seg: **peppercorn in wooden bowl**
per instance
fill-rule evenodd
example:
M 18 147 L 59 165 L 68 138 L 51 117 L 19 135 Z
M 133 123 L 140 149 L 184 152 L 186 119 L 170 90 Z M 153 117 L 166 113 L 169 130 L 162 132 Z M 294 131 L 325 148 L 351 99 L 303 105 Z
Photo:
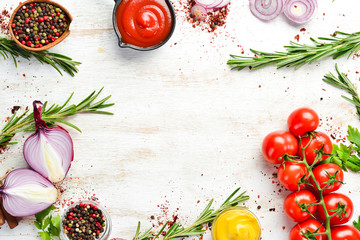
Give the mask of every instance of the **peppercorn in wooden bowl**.
M 19 5 L 14 11 L 10 19 L 9 28 L 10 33 L 14 41 L 22 47 L 31 51 L 44 51 L 56 45 L 65 39 L 70 33 L 69 27 L 72 21 L 72 16 L 64 7 L 57 3 L 50 0 L 27 0 Z

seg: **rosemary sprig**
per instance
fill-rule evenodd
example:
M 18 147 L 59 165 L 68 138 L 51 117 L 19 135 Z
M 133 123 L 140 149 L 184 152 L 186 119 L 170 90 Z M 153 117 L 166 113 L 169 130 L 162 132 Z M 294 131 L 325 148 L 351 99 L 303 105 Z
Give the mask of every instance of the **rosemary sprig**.
M 345 96 L 342 96 L 344 99 L 355 105 L 355 106 L 357 110 L 357 114 L 360 118 L 360 98 L 355 86 L 344 73 L 341 73 L 338 68 L 337 64 L 336 63 L 335 67 L 338 77 L 331 73 L 326 74 L 322 80 L 330 84 L 345 90 L 352 95 L 352 99 L 349 98 Z
M 244 192 L 235 197 L 234 196 L 239 192 L 240 188 L 238 188 L 228 197 L 220 207 L 216 210 L 211 207 L 213 203 L 214 199 L 212 199 L 202 212 L 196 221 L 188 227 L 184 228 L 180 222 L 171 223 L 167 222 L 160 230 L 156 235 L 152 233 L 152 229 L 150 229 L 146 232 L 140 236 L 140 222 L 138 225 L 137 231 L 133 240 L 146 240 L 153 239 L 151 240 L 159 239 L 160 235 L 162 240 L 167 240 L 180 238 L 198 235 L 203 235 L 206 230 L 202 225 L 212 222 L 216 217 L 219 214 L 223 211 L 229 208 L 237 205 L 241 202 L 248 200 L 249 196 L 245 195 L 246 192 Z M 163 236 L 163 232 L 168 226 L 169 228 Z
M 72 76 L 78 72 L 77 65 L 81 64 L 80 62 L 74 61 L 69 57 L 59 54 L 47 51 L 42 51 L 36 52 L 25 49 L 18 45 L 15 41 L 0 37 L 0 53 L 4 59 L 12 58 L 16 67 L 17 67 L 17 63 L 16 58 L 18 57 L 22 57 L 29 61 L 31 57 L 36 58 L 40 63 L 44 64 L 49 64 L 54 68 L 62 75 L 61 69 L 66 72 Z
M 228 60 L 227 64 L 233 66 L 232 69 L 242 70 L 246 67 L 249 67 L 253 70 L 261 68 L 270 65 L 275 65 L 278 69 L 284 67 L 294 67 L 299 68 L 306 64 L 311 64 L 316 61 L 318 61 L 327 57 L 333 57 L 334 60 L 346 55 L 350 58 L 350 55 L 359 51 L 360 49 L 360 32 L 350 34 L 338 31 L 329 37 L 320 37 L 318 38 L 321 42 L 313 38 L 310 38 L 315 45 L 301 44 L 291 41 L 289 46 L 285 46 L 286 52 L 277 52 L 272 53 L 259 51 L 252 49 L 250 50 L 257 56 L 253 57 L 230 55 L 233 59 Z
M 95 91 L 79 103 L 77 104 L 68 105 L 74 93 L 73 92 L 63 105 L 54 104 L 47 108 L 48 102 L 45 102 L 42 109 L 42 118 L 50 127 L 56 123 L 62 123 L 74 128 L 81 132 L 79 128 L 63 119 L 69 116 L 72 116 L 81 113 L 88 113 L 105 114 L 112 115 L 113 113 L 101 110 L 114 105 L 114 103 L 106 103 L 107 100 L 110 99 L 111 95 L 104 98 L 97 102 L 94 102 L 102 91 L 103 87 L 101 90 L 97 92 Z M 33 113 L 29 114 L 29 109 L 19 116 L 18 117 L 16 112 L 12 115 L 6 124 L 2 129 L 0 133 L 0 146 L 17 144 L 17 142 L 9 142 L 14 137 L 16 133 L 28 131 L 34 131 L 35 127 Z

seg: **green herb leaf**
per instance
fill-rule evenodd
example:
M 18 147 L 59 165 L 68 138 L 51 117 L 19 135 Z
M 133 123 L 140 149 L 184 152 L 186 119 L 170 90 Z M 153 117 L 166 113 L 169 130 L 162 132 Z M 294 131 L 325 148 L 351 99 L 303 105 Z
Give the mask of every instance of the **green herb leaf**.
M 51 206 L 43 211 L 35 215 L 36 221 L 41 222 L 39 223 L 43 223 L 44 220 L 46 216 L 48 216 L 51 211 L 56 209 L 56 207 L 52 205 L 53 206 Z
M 0 37 L 0 54 L 6 59 L 11 57 L 14 61 L 15 66 L 17 67 L 17 63 L 16 58 L 21 57 L 29 61 L 30 61 L 32 57 L 41 63 L 45 63 L 48 64 L 58 71 L 60 75 L 63 75 L 60 69 L 66 72 L 71 76 L 74 76 L 78 71 L 77 66 L 81 64 L 80 62 L 74 61 L 70 58 L 60 54 L 54 53 L 47 51 L 31 51 L 23 48 L 18 45 L 15 41 Z
M 342 143 L 338 144 L 340 145 L 333 144 L 333 150 L 331 156 L 324 162 L 331 162 L 336 164 L 341 167 L 344 171 L 350 170 L 356 172 L 360 172 L 360 160 L 359 156 L 360 142 L 360 134 L 358 130 L 358 129 L 348 126 L 348 140 L 353 143 L 349 146 L 347 146 Z
M 56 215 L 55 215 L 51 212 L 57 208 L 54 206 L 50 206 L 50 207 L 42 212 L 35 215 L 36 219 L 36 221 L 34 221 L 34 225 L 40 230 L 42 230 L 43 231 L 39 232 L 40 236 L 41 236 L 42 240 L 50 240 L 57 239 L 60 235 L 60 228 L 61 218 L 58 214 Z
M 48 107 L 48 102 L 45 102 L 42 111 L 42 118 L 50 127 L 57 123 L 62 123 L 67 125 L 81 132 L 79 128 L 72 124 L 64 120 L 67 117 L 75 115 L 82 113 L 92 113 L 101 114 L 112 115 L 113 113 L 102 111 L 103 107 L 104 108 L 110 107 L 114 105 L 113 103 L 107 103 L 107 101 L 111 96 L 111 95 L 104 98 L 96 102 L 99 96 L 103 89 L 103 88 L 98 91 L 94 91 L 77 105 L 73 104 L 69 105 L 68 104 L 74 94 L 72 93 L 65 103 L 61 105 L 54 104 Z M 11 139 L 15 136 L 16 133 L 30 131 L 34 131 L 35 128 L 33 114 L 34 113 L 28 114 L 28 110 L 18 117 L 16 111 L 10 118 L 0 132 L 0 147 L 11 144 L 17 144 L 13 142 L 10 144 Z M 44 219 L 40 215 L 39 216 L 40 219 Z M 40 220 L 37 222 L 41 222 Z
M 39 232 L 40 235 L 42 240 L 51 240 L 50 235 L 48 232 Z
M 354 227 L 358 229 L 360 232 L 360 215 L 357 223 L 355 220 L 353 223 Z
M 290 42 L 291 45 L 285 46 L 285 51 L 281 52 L 280 51 L 272 52 L 264 52 L 251 49 L 251 50 L 255 55 L 254 57 L 231 55 L 229 56 L 233 59 L 228 60 L 227 64 L 232 66 L 232 69 L 241 70 L 248 67 L 253 70 L 259 69 L 272 64 L 278 68 L 291 67 L 299 68 L 306 64 L 310 64 L 328 57 L 332 57 L 335 59 L 358 52 L 360 49 L 360 32 L 349 34 L 337 31 L 330 37 L 319 37 L 320 42 L 312 38 L 313 45 L 304 44 L 300 44 L 295 42 Z
M 37 228 L 40 230 L 42 229 L 42 224 L 36 221 L 34 221 L 34 224 L 36 227 Z
M 336 77 L 333 73 L 329 73 L 324 76 L 323 81 L 324 81 L 334 86 L 345 90 L 350 94 L 352 95 L 352 99 L 349 98 L 344 96 L 341 97 L 356 106 L 357 114 L 360 118 L 360 99 L 357 91 L 355 86 L 349 79 L 346 75 L 339 70 L 337 65 L 335 65 L 335 68 L 338 76 Z M 360 143 L 358 137 L 356 137 L 355 136 L 356 142 Z
M 168 221 L 160 230 L 157 234 L 152 233 L 152 228 L 147 231 L 144 234 L 140 235 L 140 221 L 139 223 L 133 240 L 147 240 L 151 239 L 154 240 L 159 238 L 168 226 L 169 228 L 165 234 L 162 238 L 162 240 L 166 240 L 175 239 L 192 236 L 199 235 L 203 235 L 205 231 L 203 225 L 213 221 L 218 214 L 225 210 L 229 208 L 237 205 L 241 202 L 248 200 L 249 196 L 245 195 L 246 192 L 244 192 L 235 197 L 234 197 L 240 189 L 240 187 L 233 192 L 217 210 L 211 208 L 214 199 L 209 202 L 196 221 L 188 227 L 183 227 L 181 223 L 175 222 L 169 227 Z
M 359 147 L 360 147 L 360 134 L 358 130 L 359 129 L 353 128 L 353 127 L 349 125 L 348 128 L 348 140 L 354 144 L 358 145 L 356 146 Z

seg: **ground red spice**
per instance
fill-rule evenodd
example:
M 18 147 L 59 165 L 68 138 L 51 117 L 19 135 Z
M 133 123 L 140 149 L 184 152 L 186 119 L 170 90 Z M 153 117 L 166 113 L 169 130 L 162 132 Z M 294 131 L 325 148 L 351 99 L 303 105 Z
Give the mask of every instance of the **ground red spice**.
M 294 37 L 295 41 L 296 39 L 298 43 L 300 38 L 300 37 L 301 36 L 297 35 Z
M 1 11 L 0 18 L 0 33 L 8 35 L 9 33 L 9 28 L 8 30 L 9 22 L 11 16 L 8 10 L 7 9 L 3 9 L 1 10 L 0 11 Z
M 197 3 L 193 0 L 187 0 L 186 4 L 182 5 L 186 14 L 186 20 L 190 23 L 192 24 L 193 28 L 199 28 L 203 31 L 213 32 L 217 30 L 220 27 L 225 27 L 226 21 L 226 19 L 229 13 L 229 8 L 230 4 L 225 7 L 220 9 L 208 10 L 207 17 L 204 21 L 200 22 L 201 21 L 196 21 L 191 14 L 191 8 Z

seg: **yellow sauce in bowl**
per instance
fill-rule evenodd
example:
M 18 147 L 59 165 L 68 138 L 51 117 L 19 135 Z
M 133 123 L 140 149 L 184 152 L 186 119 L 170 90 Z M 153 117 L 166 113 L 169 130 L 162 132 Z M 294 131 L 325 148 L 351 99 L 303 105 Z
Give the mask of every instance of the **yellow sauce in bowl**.
M 259 222 L 256 216 L 248 210 L 244 208 L 239 207 L 235 207 L 227 210 L 218 215 L 213 224 L 212 233 L 212 239 L 215 240 L 259 240 L 261 235 L 261 230 Z

